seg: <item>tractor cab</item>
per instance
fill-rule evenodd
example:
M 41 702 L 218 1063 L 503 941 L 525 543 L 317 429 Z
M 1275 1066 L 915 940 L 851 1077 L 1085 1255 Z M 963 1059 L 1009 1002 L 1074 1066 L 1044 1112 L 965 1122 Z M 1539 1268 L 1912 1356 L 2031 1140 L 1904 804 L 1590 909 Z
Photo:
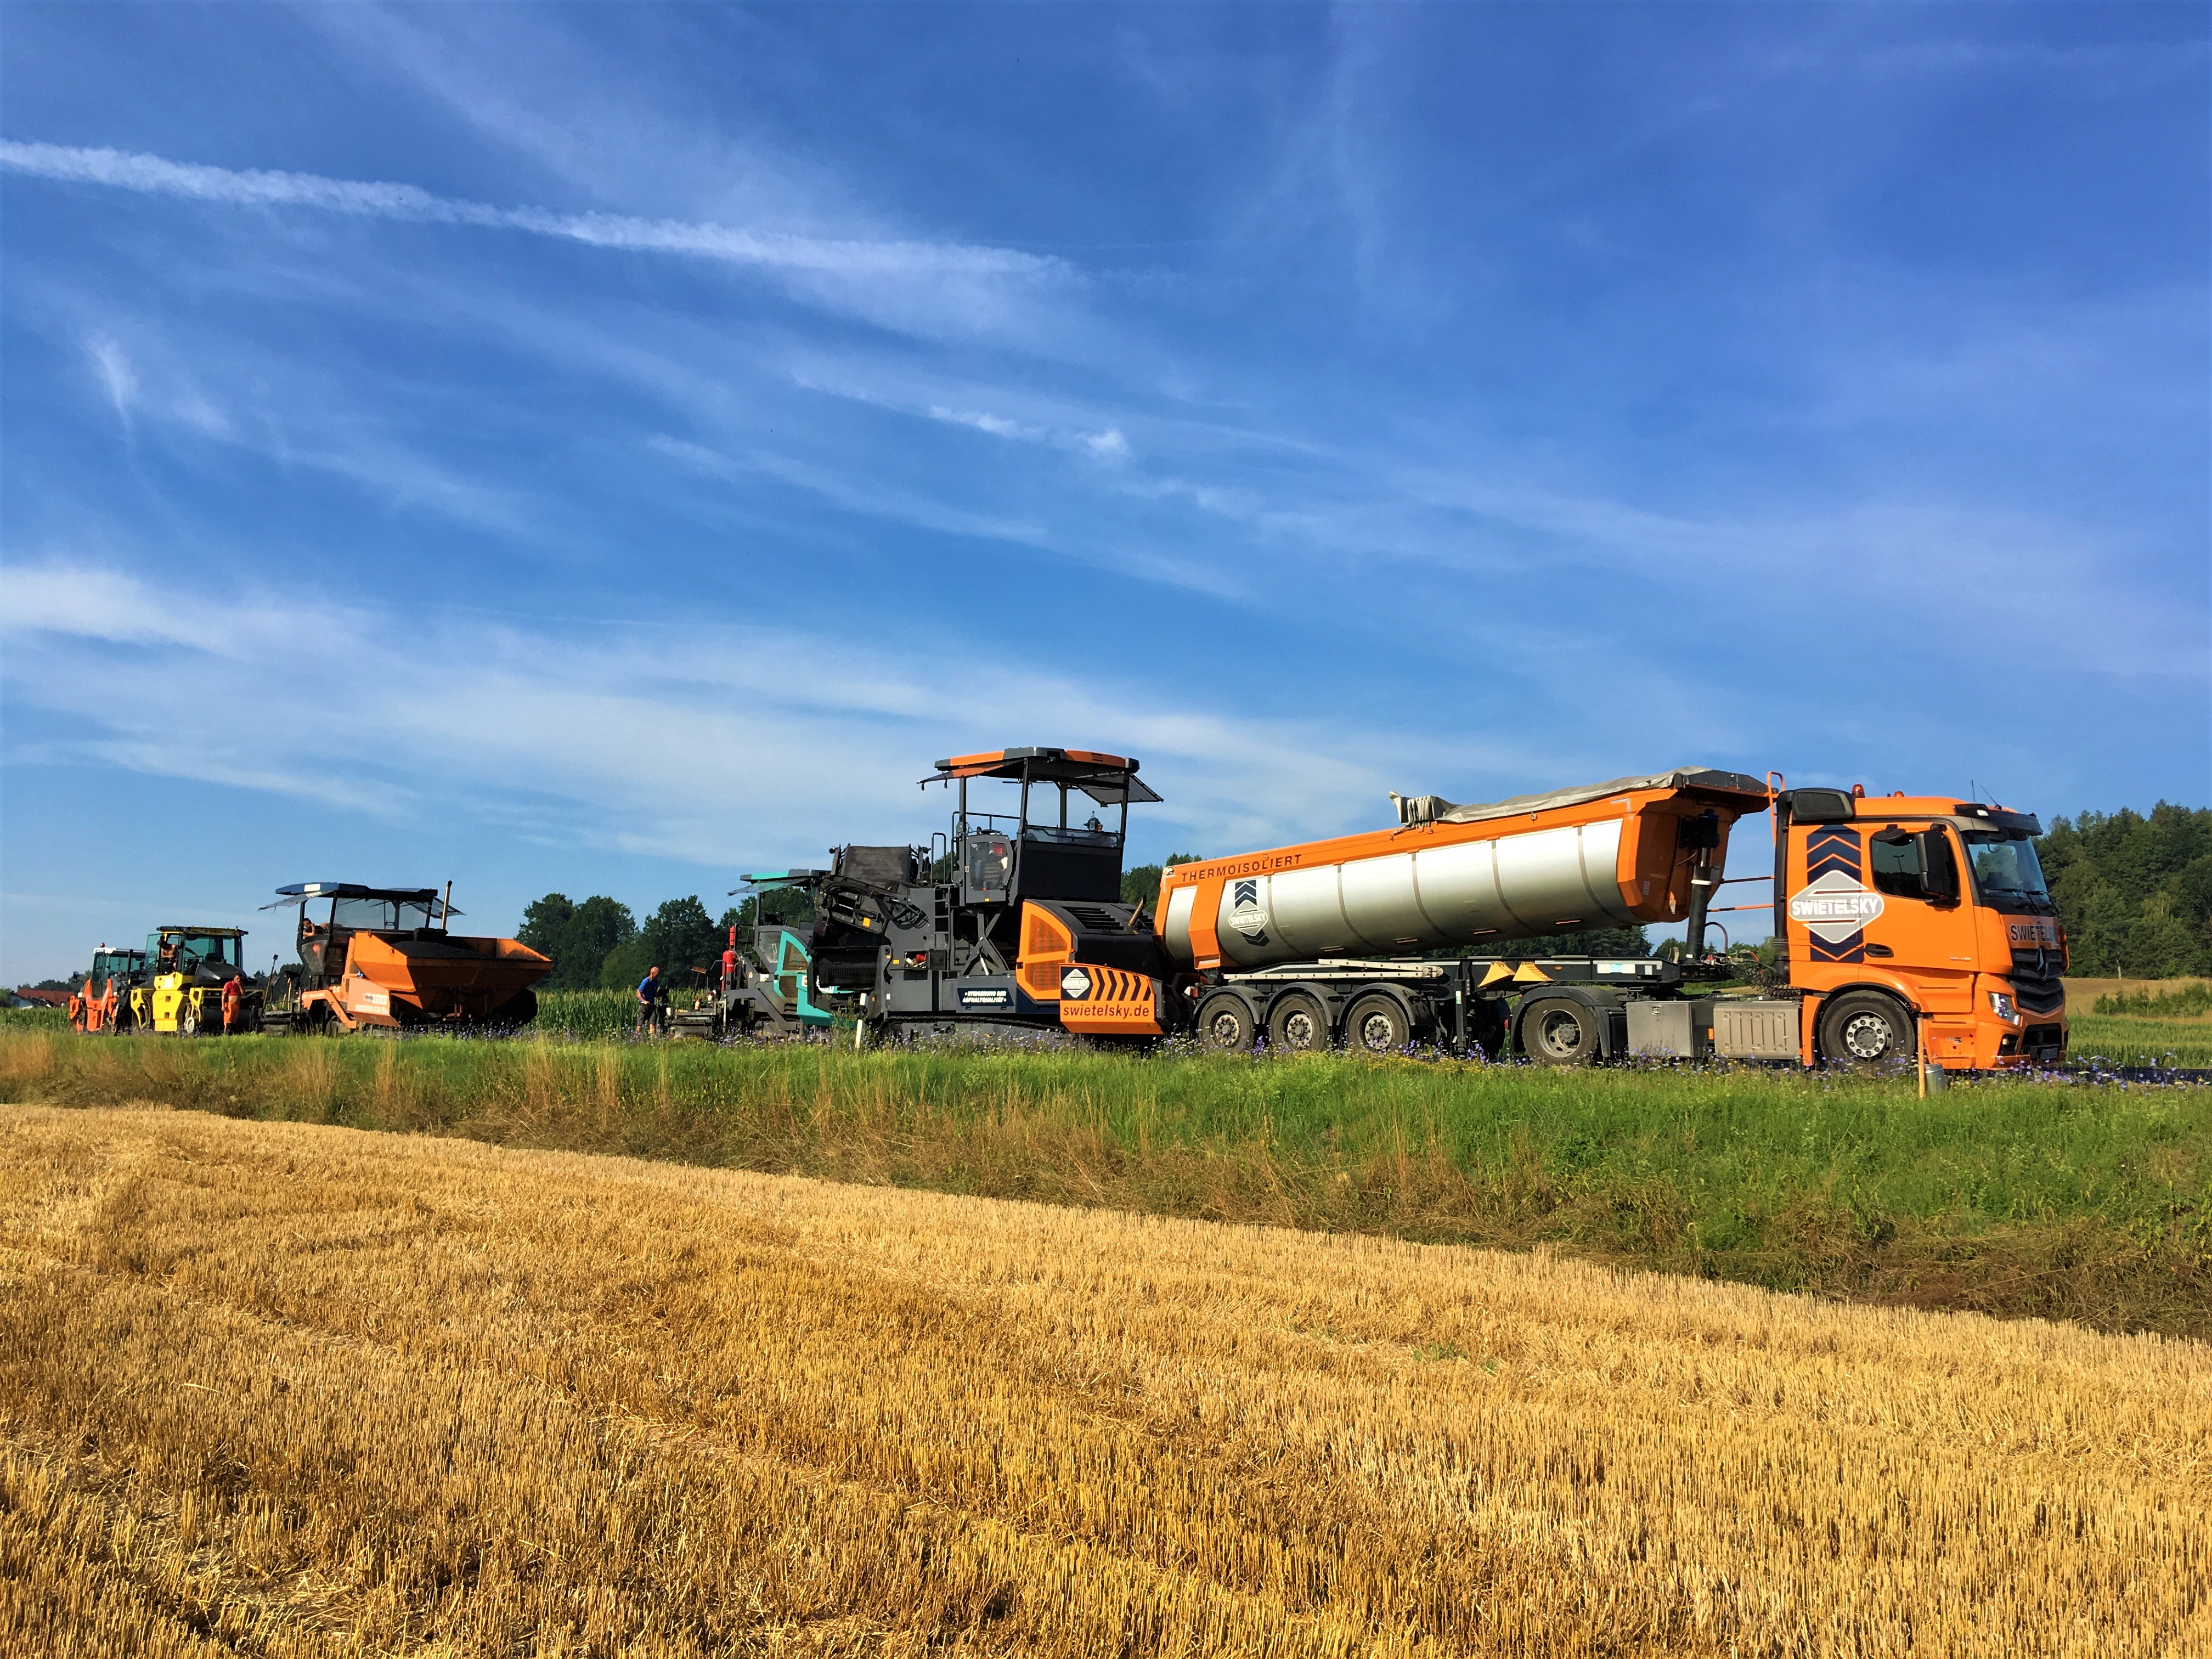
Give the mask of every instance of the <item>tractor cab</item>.
M 450 915 L 458 915 L 434 888 L 396 890 L 344 883 L 301 883 L 278 888 L 276 900 L 264 909 L 298 907 L 300 916 L 296 936 L 300 961 L 312 982 L 325 983 L 343 975 L 349 940 L 357 933 L 368 932 L 386 939 L 413 941 L 445 938 Z
M 939 760 L 933 775 L 921 781 L 957 787 L 947 854 L 963 906 L 1012 905 L 1027 897 L 1112 902 L 1119 901 L 1129 805 L 1163 799 L 1137 778 L 1138 762 L 1100 752 L 1048 748 L 1019 748 Z M 990 781 L 1008 787 L 970 790 Z M 1110 828 L 1101 814 L 1112 814 Z
M 108 948 L 104 946 L 95 952 L 87 980 L 88 989 L 95 985 L 104 987 L 112 982 L 126 988 L 139 982 L 145 972 L 149 956 L 146 951 Z

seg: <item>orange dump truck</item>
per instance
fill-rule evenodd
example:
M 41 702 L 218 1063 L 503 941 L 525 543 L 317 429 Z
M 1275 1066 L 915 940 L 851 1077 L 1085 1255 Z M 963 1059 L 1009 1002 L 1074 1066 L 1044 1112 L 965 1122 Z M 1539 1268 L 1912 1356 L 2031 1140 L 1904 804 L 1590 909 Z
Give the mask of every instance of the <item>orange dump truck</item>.
M 1337 1042 L 1378 1051 L 1428 1041 L 1561 1065 L 1631 1054 L 1706 1054 L 1856 1064 L 1924 1056 L 1953 1069 L 2057 1063 L 2064 1054 L 2063 938 L 2034 854 L 2035 818 L 1986 804 L 1779 786 L 1733 773 L 1691 768 L 1477 805 L 1395 796 L 1399 823 L 1382 830 L 1170 868 L 1163 879 L 1154 928 L 1169 973 L 1152 994 L 1160 1030 L 1189 1027 L 1211 1048 L 1315 1048 Z M 1692 988 L 1718 976 L 1704 944 L 1733 825 L 1748 813 L 1771 813 L 1777 854 L 1767 901 L 1720 908 L 1772 910 L 1779 984 L 1766 996 L 1697 996 Z M 1560 932 L 1687 921 L 1686 959 L 1565 957 L 1518 963 L 1449 952 Z
M 288 995 L 272 990 L 263 1012 L 264 1030 L 309 1031 L 517 1026 L 534 1018 L 538 1006 L 534 988 L 552 969 L 550 958 L 510 938 L 455 936 L 448 927 L 454 912 L 436 889 L 392 890 L 343 883 L 303 883 L 281 888 L 270 908 L 298 908 L 299 967 L 288 974 Z

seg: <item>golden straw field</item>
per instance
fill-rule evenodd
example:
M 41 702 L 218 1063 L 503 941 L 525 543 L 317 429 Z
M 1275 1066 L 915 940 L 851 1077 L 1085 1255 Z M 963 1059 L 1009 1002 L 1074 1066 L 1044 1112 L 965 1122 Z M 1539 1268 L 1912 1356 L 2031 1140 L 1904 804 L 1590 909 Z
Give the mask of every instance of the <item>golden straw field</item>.
M 62 1655 L 1250 1654 L 2171 1654 L 2212 1651 L 2212 1348 L 2190 1341 L 1834 1304 L 1474 1249 L 1155 1218 L 190 1114 L 0 1109 L 0 1650 Z

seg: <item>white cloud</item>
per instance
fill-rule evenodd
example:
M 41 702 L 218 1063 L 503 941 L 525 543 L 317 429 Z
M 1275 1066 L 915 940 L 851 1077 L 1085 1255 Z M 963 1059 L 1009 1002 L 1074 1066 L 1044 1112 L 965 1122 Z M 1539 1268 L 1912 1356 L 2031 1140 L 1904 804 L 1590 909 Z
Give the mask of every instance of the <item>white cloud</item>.
M 87 343 L 99 380 L 116 412 L 128 428 L 138 395 L 138 382 L 127 356 L 117 341 L 100 336 Z
M 930 329 L 954 322 L 983 330 L 1011 319 L 1010 303 L 1024 289 L 1061 283 L 1074 274 L 1062 260 L 1013 249 L 924 240 L 830 238 L 704 222 L 603 212 L 563 213 L 534 206 L 508 207 L 442 197 L 406 183 L 350 180 L 292 172 L 219 167 L 106 149 L 0 140 L 0 167 L 47 179 L 243 207 L 301 208 L 356 217 L 510 231 L 611 250 L 701 258 L 775 274 L 801 295 L 834 308 L 854 310 L 890 325 Z
M 399 821 L 452 813 L 487 823 L 528 821 L 540 835 L 731 868 L 765 858 L 811 858 L 834 842 L 921 836 L 943 820 L 945 802 L 913 787 L 938 756 L 1035 740 L 1136 753 L 1168 800 L 1150 822 L 1200 850 L 1255 846 L 1382 821 L 1388 789 L 1445 788 L 1474 797 L 1496 782 L 1544 775 L 1512 747 L 1351 729 L 1322 720 L 1255 718 L 1170 688 L 1135 708 L 1114 684 L 998 653 L 934 659 L 927 675 L 884 667 L 875 652 L 836 638 L 786 630 L 684 625 L 561 629 L 451 611 L 429 624 L 315 599 L 205 592 L 84 564 L 0 568 L 8 700 L 59 714 L 93 734 L 66 744 L 67 753 L 132 770 L 306 799 Z M 207 722 L 176 727 L 154 702 L 104 695 L 118 670 L 191 684 L 209 706 L 253 708 L 250 739 Z M 345 676 L 299 676 L 300 640 L 348 665 Z

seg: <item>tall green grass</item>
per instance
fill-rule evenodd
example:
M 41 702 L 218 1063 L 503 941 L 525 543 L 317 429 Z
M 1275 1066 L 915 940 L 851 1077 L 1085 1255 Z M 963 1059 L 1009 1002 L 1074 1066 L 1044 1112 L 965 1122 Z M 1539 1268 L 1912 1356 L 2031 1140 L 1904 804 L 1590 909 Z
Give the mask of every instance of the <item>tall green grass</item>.
M 2212 1090 L 2012 1081 L 1964 1082 L 1920 1100 L 1907 1080 L 1697 1069 L 1565 1071 L 1329 1056 L 1261 1060 L 1061 1052 L 848 1051 L 836 1047 L 245 1037 L 185 1042 L 0 1032 L 0 1083 L 8 1099 L 96 1106 L 141 1101 L 251 1116 L 295 1119 L 1139 1211 L 1516 1247 L 1548 1246 L 1618 1262 L 1863 1298 L 2077 1317 L 2102 1325 L 2212 1334 Z
M 2177 989 L 2162 989 L 2154 994 L 2148 987 L 2098 996 L 2093 1008 L 2095 1015 L 2163 1018 L 2195 1018 L 2212 1013 L 2212 986 L 2200 981 L 2191 982 Z
M 2069 1059 L 2078 1062 L 2097 1060 L 2113 1066 L 2149 1066 L 2184 1068 L 2212 1068 L 2212 1022 L 2191 1019 L 2160 1019 L 2084 1015 L 2069 1019 Z
M 538 1015 L 526 1034 L 583 1042 L 619 1040 L 635 1036 L 637 1004 L 634 989 L 623 988 L 538 993 Z M 690 1007 L 695 994 L 687 988 L 673 991 L 668 1002 L 671 1010 Z

